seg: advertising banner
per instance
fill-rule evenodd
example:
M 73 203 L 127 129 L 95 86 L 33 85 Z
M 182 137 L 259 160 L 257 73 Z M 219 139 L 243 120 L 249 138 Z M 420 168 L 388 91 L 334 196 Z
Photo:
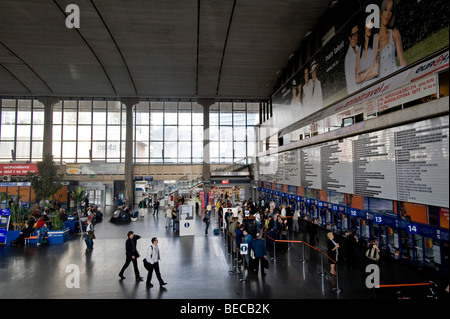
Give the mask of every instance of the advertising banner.
M 296 122 L 356 92 L 360 92 L 337 106 L 338 111 L 368 101 L 381 94 L 385 94 L 417 80 L 421 77 L 448 67 L 448 52 L 432 60 L 396 77 L 380 83 L 366 91 L 362 90 L 406 67 L 448 46 L 449 42 L 449 23 L 448 16 L 439 12 L 448 12 L 449 2 L 445 0 L 421 1 L 400 0 L 385 0 L 383 1 L 370 1 L 365 5 L 282 87 L 272 97 L 274 126 L 280 129 Z
M 125 174 L 125 164 L 119 163 L 88 163 L 84 164 L 66 164 L 66 175 L 78 175 L 82 174 L 93 175 L 106 175 L 110 174 L 113 175 L 117 174 L 121 175 Z
M 12 176 L 23 175 L 27 175 L 28 172 L 32 172 L 37 173 L 37 168 L 36 164 L 0 164 L 0 175 L 6 176 L 10 175 Z

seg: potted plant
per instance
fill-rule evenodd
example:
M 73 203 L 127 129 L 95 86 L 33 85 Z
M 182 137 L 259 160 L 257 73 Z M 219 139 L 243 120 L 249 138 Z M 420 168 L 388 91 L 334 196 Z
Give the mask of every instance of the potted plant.
M 52 206 L 49 201 L 53 195 L 61 189 L 63 185 L 63 174 L 58 174 L 58 166 L 54 163 L 52 154 L 45 154 L 42 161 L 37 163 L 37 173 L 31 172 L 27 174 L 29 180 L 37 198 L 41 199 L 40 206 L 50 210 Z M 65 228 L 59 216 L 60 215 L 56 211 L 55 216 L 51 217 L 52 225 L 52 229 L 48 231 L 49 244 L 62 243 L 68 239 L 69 229 Z
M 79 210 L 81 209 L 81 203 L 85 197 L 86 195 L 86 193 L 85 188 L 81 187 L 78 186 L 76 189 L 70 192 L 70 195 L 72 199 L 75 203 L 76 209 Z

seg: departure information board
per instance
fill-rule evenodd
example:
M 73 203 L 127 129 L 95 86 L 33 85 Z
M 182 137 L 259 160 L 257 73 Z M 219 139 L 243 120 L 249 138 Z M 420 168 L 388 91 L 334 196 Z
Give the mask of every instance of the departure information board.
M 343 193 L 353 193 L 353 167 L 352 144 L 352 140 L 348 139 L 347 140 L 335 141 L 325 143 L 320 146 L 321 153 L 320 157 L 321 165 L 321 185 L 322 189 L 332 190 Z
M 262 180 L 309 188 L 328 190 L 365 196 L 432 205 L 442 207 L 449 207 L 449 116 L 445 116 L 360 135 L 353 137 L 319 144 L 279 154 L 278 159 L 278 168 L 275 174 L 270 176 L 260 175 Z

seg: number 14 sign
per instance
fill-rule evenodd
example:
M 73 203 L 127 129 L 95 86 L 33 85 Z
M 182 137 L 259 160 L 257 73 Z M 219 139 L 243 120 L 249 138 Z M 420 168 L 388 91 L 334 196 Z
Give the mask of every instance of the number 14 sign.
M 417 224 L 413 224 L 409 223 L 407 225 L 407 232 L 410 234 L 418 234 L 419 228 Z

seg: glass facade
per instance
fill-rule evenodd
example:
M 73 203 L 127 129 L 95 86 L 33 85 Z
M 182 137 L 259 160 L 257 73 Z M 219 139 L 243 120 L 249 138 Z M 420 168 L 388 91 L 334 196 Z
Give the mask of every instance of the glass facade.
M 36 100 L 27 100 L 3 99 L 1 104 L 0 121 L 0 141 L 1 145 L 0 150 L 0 160 L 34 161 L 38 161 L 42 159 L 44 123 L 44 108 L 42 104 Z
M 53 154 L 55 161 L 63 161 L 67 163 L 83 163 L 93 161 L 116 162 L 125 162 L 125 131 L 126 115 L 125 108 L 120 101 L 64 100 L 55 105 L 53 109 Z
M 89 100 L 62 100 L 53 106 L 52 149 L 55 161 L 70 163 L 85 163 L 93 161 L 110 162 L 125 162 L 126 124 L 126 106 L 119 101 Z M 203 142 L 204 136 L 203 107 L 195 102 L 140 101 L 133 109 L 133 155 L 134 163 L 147 164 L 203 164 Z M 259 103 L 235 102 L 218 102 L 210 107 L 210 148 L 212 164 L 228 164 L 240 161 L 255 154 L 255 128 L 259 123 Z M 17 99 L 1 99 L 0 161 L 41 161 L 44 139 L 44 105 L 37 100 Z
M 203 107 L 195 102 L 169 102 L 141 101 L 134 109 L 134 157 L 136 163 L 158 163 L 201 164 L 203 160 L 203 142 L 204 136 Z M 255 136 L 254 131 L 259 119 L 259 103 L 246 103 L 218 102 L 210 107 L 210 129 L 209 127 L 211 163 L 216 164 L 229 164 L 250 156 L 254 155 Z

